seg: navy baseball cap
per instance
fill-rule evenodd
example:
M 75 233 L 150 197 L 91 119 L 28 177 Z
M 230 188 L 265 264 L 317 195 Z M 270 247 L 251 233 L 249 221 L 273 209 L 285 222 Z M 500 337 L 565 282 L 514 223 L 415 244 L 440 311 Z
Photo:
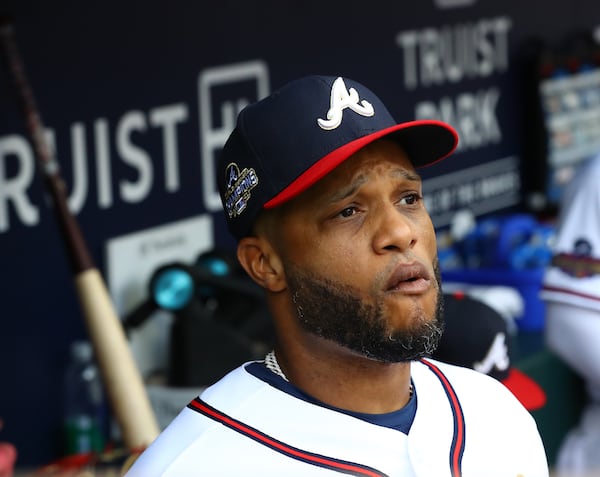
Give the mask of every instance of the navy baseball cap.
M 265 98 L 244 108 L 238 116 L 236 126 L 224 146 L 218 163 L 217 180 L 230 232 L 238 239 L 250 234 L 255 220 L 261 210 L 276 207 L 292 199 L 318 181 L 361 148 L 384 136 L 399 142 L 416 168 L 427 166 L 439 161 L 452 153 L 458 145 L 458 136 L 455 130 L 446 123 L 435 120 L 420 120 L 397 123 L 377 96 L 363 85 L 347 78 L 328 76 L 308 76 L 289 83 Z
M 547 400 L 545 391 L 535 380 L 514 366 L 511 361 L 512 347 L 507 323 L 500 313 L 482 301 L 459 291 L 444 294 L 444 310 L 445 328 L 437 349 L 433 354 L 433 358 L 453 364 L 470 368 L 493 377 L 504 384 L 529 412 L 543 408 Z

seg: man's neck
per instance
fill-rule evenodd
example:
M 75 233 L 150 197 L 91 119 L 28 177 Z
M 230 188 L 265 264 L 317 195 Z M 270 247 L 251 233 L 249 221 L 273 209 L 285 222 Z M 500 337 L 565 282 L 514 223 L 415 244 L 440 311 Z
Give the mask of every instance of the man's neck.
M 373 414 L 389 413 L 400 409 L 408 403 L 411 394 L 410 363 L 384 363 L 363 357 L 344 349 L 332 345 L 309 350 L 295 346 L 289 347 L 278 347 L 274 355 L 274 363 L 281 371 L 283 377 L 300 389 L 320 401 L 332 406 L 350 411 Z

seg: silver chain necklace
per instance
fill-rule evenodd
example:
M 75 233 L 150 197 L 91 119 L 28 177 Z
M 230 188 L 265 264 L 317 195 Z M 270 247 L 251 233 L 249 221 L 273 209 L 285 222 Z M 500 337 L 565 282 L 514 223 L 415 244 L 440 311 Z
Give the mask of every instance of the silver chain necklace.
M 270 351 L 265 357 L 265 366 L 271 371 L 281 377 L 286 381 L 290 382 L 289 381 L 283 372 L 279 364 L 275 355 L 274 351 Z

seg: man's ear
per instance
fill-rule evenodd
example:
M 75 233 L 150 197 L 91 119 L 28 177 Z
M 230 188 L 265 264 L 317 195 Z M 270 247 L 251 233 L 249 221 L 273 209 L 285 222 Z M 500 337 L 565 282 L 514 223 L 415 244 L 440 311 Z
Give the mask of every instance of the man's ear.
M 273 292 L 278 292 L 284 290 L 287 286 L 282 264 L 277 254 L 270 245 L 264 238 L 250 236 L 242 238 L 238 244 L 237 251 L 237 255 L 239 262 L 253 280 L 261 286 L 266 289 Z

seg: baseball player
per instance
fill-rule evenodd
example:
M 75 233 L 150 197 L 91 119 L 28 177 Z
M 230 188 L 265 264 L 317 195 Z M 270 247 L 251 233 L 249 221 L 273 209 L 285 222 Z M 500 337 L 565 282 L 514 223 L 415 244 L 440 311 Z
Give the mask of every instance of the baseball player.
M 343 77 L 309 76 L 290 83 L 268 97 L 244 109 L 224 147 L 218 168 L 219 187 L 229 229 L 238 240 L 237 257 L 250 276 L 264 288 L 277 333 L 277 344 L 264 360 L 243 364 L 192 400 L 131 467 L 127 477 L 178 476 L 428 476 L 548 476 L 545 450 L 533 418 L 502 383 L 478 372 L 429 359 L 443 331 L 441 290 L 434 229 L 423 202 L 421 180 L 415 168 L 430 165 L 451 154 L 457 145 L 457 134 L 449 125 L 432 120 L 397 123 L 374 93 L 361 84 Z
M 546 344 L 584 379 L 589 400 L 583 411 L 580 424 L 568 434 L 562 445 L 557 458 L 557 468 L 570 474 L 600 472 L 600 367 L 600 349 L 598 345 L 600 338 L 600 187 L 600 154 L 583 163 L 565 189 L 561 204 L 561 208 L 553 250 L 552 266 L 545 273 L 542 294 L 546 307 Z

